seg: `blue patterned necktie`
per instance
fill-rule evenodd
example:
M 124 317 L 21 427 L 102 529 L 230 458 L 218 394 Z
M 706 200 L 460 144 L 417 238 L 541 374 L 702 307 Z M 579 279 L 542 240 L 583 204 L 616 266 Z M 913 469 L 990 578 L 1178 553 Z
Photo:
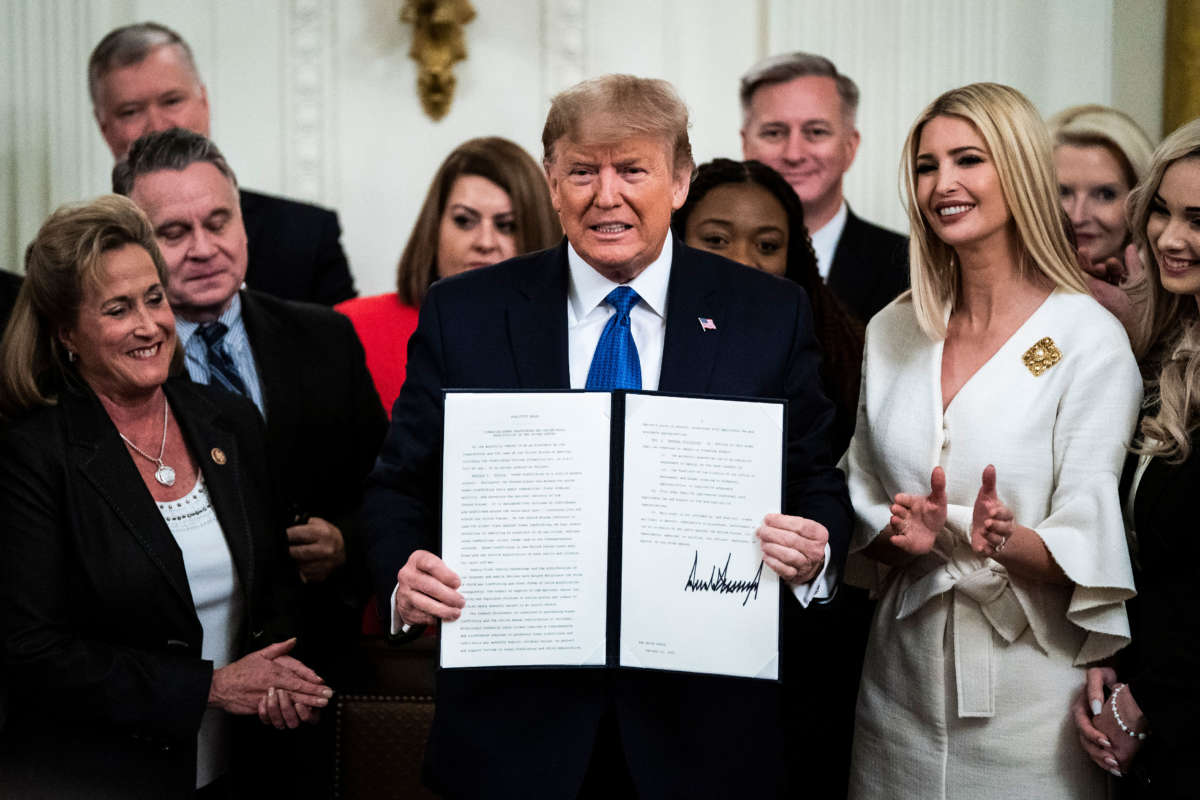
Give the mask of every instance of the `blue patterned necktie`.
M 215 382 L 224 389 L 248 396 L 245 385 L 238 373 L 223 340 L 228 330 L 227 326 L 218 321 L 202 323 L 196 330 L 205 343 L 210 377 L 210 383 Z
M 640 299 L 637 293 L 627 286 L 619 286 L 608 294 L 605 301 L 617 311 L 610 317 L 602 332 L 591 363 L 586 383 L 587 390 L 641 389 L 642 383 L 639 356 L 631 331 L 630 311 Z

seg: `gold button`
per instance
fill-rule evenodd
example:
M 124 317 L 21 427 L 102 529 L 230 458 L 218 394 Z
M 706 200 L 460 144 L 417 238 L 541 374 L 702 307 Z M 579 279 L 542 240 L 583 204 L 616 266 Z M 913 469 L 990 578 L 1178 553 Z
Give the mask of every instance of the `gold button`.
M 226 456 L 222 449 L 215 447 L 211 451 L 212 460 L 219 465 L 224 465 L 226 462 Z

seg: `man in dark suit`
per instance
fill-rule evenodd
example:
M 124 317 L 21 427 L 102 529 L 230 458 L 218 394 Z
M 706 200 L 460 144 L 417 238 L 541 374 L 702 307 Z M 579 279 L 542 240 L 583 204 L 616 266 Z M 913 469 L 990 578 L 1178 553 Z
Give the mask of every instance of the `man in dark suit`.
M 148 22 L 116 28 L 104 37 L 91 54 L 88 71 L 89 87 L 100 132 L 117 160 L 123 157 L 134 141 L 144 134 L 180 127 L 209 136 L 209 109 L 206 89 L 196 69 L 190 48 L 176 32 L 156 23 Z M 249 238 L 249 257 L 245 280 L 249 287 L 283 298 L 332 305 L 357 295 L 340 242 L 340 228 L 336 213 L 316 206 L 242 189 L 239 193 L 243 223 Z
M 850 512 L 842 476 L 831 466 L 827 434 L 833 411 L 819 389 L 817 348 L 807 298 L 798 286 L 682 245 L 669 236 L 670 215 L 686 198 L 692 167 L 685 106 L 667 82 L 608 75 L 573 87 L 554 98 L 543 136 L 547 174 L 567 240 L 560 246 L 439 282 L 430 290 L 410 346 L 407 379 L 394 410 L 392 428 L 368 487 L 365 510 L 376 589 L 393 631 L 415 636 L 420 626 L 468 614 L 453 567 L 436 556 L 444 389 L 636 388 L 684 393 L 788 398 L 787 514 L 767 515 L 758 531 L 766 562 L 788 582 L 785 603 L 797 605 L 828 594 L 848 543 Z M 437 712 L 427 750 L 426 779 L 435 790 L 450 797 L 724 797 L 734 793 L 777 795 L 784 760 L 779 741 L 779 687 L 772 682 L 635 670 L 444 670 L 439 677 Z M 588 377 L 607 353 L 605 337 L 628 335 L 627 366 L 640 377 L 617 385 Z
M 316 305 L 286 301 L 252 290 L 239 291 L 246 268 L 246 235 L 241 222 L 235 176 L 214 144 L 199 134 L 177 128 L 140 138 L 113 171 L 114 192 L 128 195 L 149 216 L 168 267 L 168 292 L 188 373 L 199 383 L 216 383 L 251 398 L 264 417 L 278 486 L 295 522 L 288 530 L 292 556 L 305 584 L 306 613 L 322 620 L 316 663 L 331 671 L 330 680 L 344 679 L 344 658 L 352 652 L 367 584 L 355 522 L 364 482 L 386 430 L 386 417 L 365 366 L 364 352 L 349 321 L 340 314 Z
M 743 112 L 742 141 L 744 158 L 757 160 L 771 166 L 787 179 L 800 198 L 822 276 L 836 295 L 864 322 L 908 287 L 907 238 L 860 219 L 848 207 L 843 196 L 843 176 L 854 160 L 860 136 L 854 124 L 859 96 L 858 87 L 825 57 L 799 52 L 769 58 L 753 66 L 741 79 L 740 95 Z

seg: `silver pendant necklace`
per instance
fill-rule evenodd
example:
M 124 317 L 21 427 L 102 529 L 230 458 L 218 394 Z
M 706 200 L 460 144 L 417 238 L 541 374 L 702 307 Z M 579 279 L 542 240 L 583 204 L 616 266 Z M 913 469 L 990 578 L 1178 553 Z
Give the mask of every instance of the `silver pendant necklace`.
M 174 485 L 176 478 L 176 473 L 174 469 L 164 463 L 162 457 L 165 450 L 165 443 L 167 435 L 168 409 L 168 404 L 164 393 L 164 413 L 163 434 L 158 457 L 153 457 L 141 449 L 122 433 L 118 431 L 120 436 L 133 450 L 147 459 L 157 464 L 157 468 L 154 474 L 155 480 L 163 486 L 170 487 Z

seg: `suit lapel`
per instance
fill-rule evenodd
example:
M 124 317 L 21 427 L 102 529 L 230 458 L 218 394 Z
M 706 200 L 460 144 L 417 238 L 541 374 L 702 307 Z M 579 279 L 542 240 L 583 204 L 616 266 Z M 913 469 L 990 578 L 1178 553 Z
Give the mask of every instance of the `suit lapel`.
M 715 267 L 711 259 L 701 258 L 680 243 L 678 237 L 673 237 L 674 247 L 668 290 L 667 317 L 659 386 L 659 390 L 680 393 L 707 393 L 721 340 L 723 325 L 730 321 L 724 317 L 725 301 L 719 289 Z M 711 320 L 716 330 L 706 330 L 701 325 L 701 318 Z
M 858 308 L 862 303 L 865 290 L 871 283 L 864 274 L 853 274 L 851 264 L 858 264 L 861 270 L 865 266 L 857 254 L 861 242 L 860 221 L 848 207 L 846 222 L 836 245 L 827 280 L 828 287 L 851 308 Z
M 195 611 L 182 554 L 113 425 L 94 396 L 65 392 L 59 397 L 67 417 L 68 435 L 72 448 L 72 460 L 84 479 L 92 484 L 130 534 L 140 545 L 150 560 L 161 572 L 191 620 L 195 621 Z
M 519 387 L 525 389 L 562 389 L 570 386 L 566 322 L 566 306 L 568 275 L 566 239 L 559 247 L 548 252 L 514 276 L 514 297 L 507 310 L 508 327 Z
M 298 403 L 287 401 L 287 394 L 301 391 L 295 384 L 302 382 L 306 372 L 303 364 L 297 362 L 294 343 L 288 342 L 286 333 L 281 330 L 276 319 L 266 312 L 251 292 L 243 291 L 241 295 L 243 321 L 254 359 L 263 401 L 268 430 L 291 430 Z
M 169 381 L 165 387 L 188 447 L 200 468 L 208 488 L 208 495 L 220 524 L 246 597 L 250 597 L 255 575 L 251 533 L 242 499 L 241 464 L 238 443 L 232 432 L 219 423 L 217 409 L 204 398 L 189 392 L 177 392 Z

